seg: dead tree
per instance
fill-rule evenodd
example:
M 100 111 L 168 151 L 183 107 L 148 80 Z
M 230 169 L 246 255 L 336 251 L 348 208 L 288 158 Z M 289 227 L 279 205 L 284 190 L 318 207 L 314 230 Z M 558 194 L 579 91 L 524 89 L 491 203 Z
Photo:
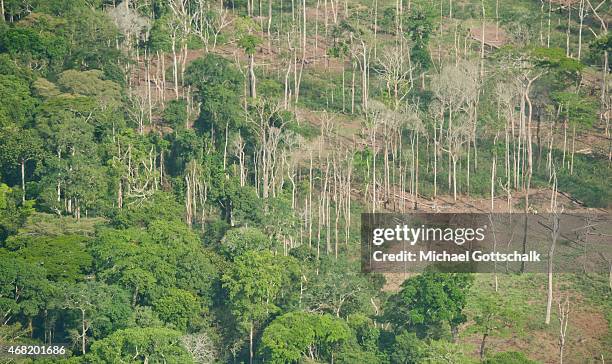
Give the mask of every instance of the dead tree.
M 570 304 L 569 299 L 567 296 L 562 304 L 561 300 L 558 304 L 559 314 L 560 331 L 559 340 L 559 363 L 563 364 L 564 360 L 564 349 L 566 345 L 566 338 L 568 326 L 570 310 Z
M 551 206 L 552 204 L 551 213 L 552 223 L 550 228 L 551 238 L 551 243 L 548 251 L 547 274 L 547 301 L 545 321 L 546 325 L 550 324 L 553 296 L 553 259 L 556 246 L 560 233 L 560 222 L 556 199 L 556 190 L 557 186 L 556 173 L 553 184 L 553 195 L 551 199 Z

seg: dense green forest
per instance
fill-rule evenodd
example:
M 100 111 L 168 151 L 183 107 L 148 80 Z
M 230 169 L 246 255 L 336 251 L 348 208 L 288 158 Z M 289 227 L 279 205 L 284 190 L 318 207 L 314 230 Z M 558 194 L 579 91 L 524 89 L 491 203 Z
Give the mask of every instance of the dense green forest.
M 612 274 L 555 274 L 554 279 L 538 274 L 480 274 L 427 272 L 419 275 L 361 273 L 359 257 L 361 212 L 485 212 L 608 211 L 612 205 L 612 104 L 609 24 L 612 16 L 610 0 L 61 0 L 0 0 L 0 348 L 0 363 L 56 362 L 61 363 L 472 363 L 502 364 L 612 362 Z M 65 345 L 63 357 L 7 355 L 9 345 Z M 601 255 L 612 263 L 612 252 Z

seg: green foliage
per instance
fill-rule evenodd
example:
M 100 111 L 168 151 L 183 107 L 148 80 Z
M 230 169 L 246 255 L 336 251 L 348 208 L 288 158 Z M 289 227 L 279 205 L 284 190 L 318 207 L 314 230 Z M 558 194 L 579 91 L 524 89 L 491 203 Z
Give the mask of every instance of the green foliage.
M 200 311 L 200 305 L 196 296 L 189 292 L 180 289 L 170 288 L 159 298 L 154 301 L 153 306 L 155 311 L 164 322 L 172 324 L 177 330 L 184 331 L 194 323 Z
M 268 4 L 253 2 L 253 16 L 246 17 L 246 1 L 203 2 L 187 1 L 184 9 L 161 0 L 3 0 L 5 21 L 0 20 L 0 333 L 2 340 L 29 343 L 72 342 L 72 358 L 35 361 L 73 363 L 134 363 L 247 362 L 250 341 L 255 350 L 254 362 L 355 363 L 474 363 L 475 341 L 488 335 L 498 343 L 510 335 L 530 340 L 530 330 L 548 330 L 535 319 L 543 314 L 542 279 L 523 275 L 500 279 L 500 296 L 479 282 L 473 290 L 470 275 L 430 273 L 409 277 L 396 292 L 387 292 L 384 275 L 361 274 L 356 253 L 359 221 L 352 217 L 351 238 L 334 256 L 333 235 L 324 222 L 337 211 L 343 229 L 345 202 L 335 194 L 344 188 L 344 163 L 335 159 L 352 141 L 356 149 L 352 167 L 351 214 L 359 214 L 372 186 L 372 148 L 364 147 L 356 127 L 362 115 L 333 116 L 339 140 L 322 135 L 321 155 L 316 157 L 310 191 L 307 149 L 317 148 L 321 128 L 311 112 L 348 113 L 352 98 L 362 99 L 361 75 L 366 75 L 371 103 L 386 102 L 389 81 L 380 76 L 376 60 L 400 42 L 411 63 L 393 76 L 413 80 L 401 106 L 414 104 L 422 114 L 426 133 L 419 143 L 419 193 L 427 199 L 433 195 L 433 132 L 439 146 L 446 148 L 445 127 L 453 111 L 453 122 L 475 115 L 476 123 L 468 192 L 466 154 L 459 155 L 457 178 L 459 192 L 479 197 L 489 195 L 492 159 L 497 156 L 498 176 L 503 184 L 504 125 L 524 111 L 520 80 L 540 74 L 530 90 L 538 151 L 547 144 L 548 122 L 575 127 L 579 137 L 603 130 L 599 90 L 605 50 L 610 52 L 610 37 L 583 30 L 582 57 L 574 58 L 577 22 L 563 7 L 551 12 L 551 47 L 545 47 L 546 7 L 530 0 L 469 2 L 411 0 L 399 18 L 393 3 L 353 0 L 332 9 L 323 32 L 321 8 L 310 0 L 306 5 L 306 29 L 302 29 L 302 4 L 271 2 L 270 28 L 272 49 L 261 53 Z M 436 79 L 426 68 L 452 70 L 446 82 L 466 91 L 463 60 L 453 69 L 453 51 L 460 42 L 458 57 L 476 62 L 479 46 L 470 31 L 480 25 L 483 5 L 488 19 L 497 18 L 506 48 L 486 50 L 484 79 L 474 77 L 480 92 L 475 105 L 436 105 Z M 610 207 L 610 167 L 599 142 L 594 142 L 592 155 L 575 154 L 573 175 L 565 167 L 557 169 L 558 188 L 591 206 Z M 400 118 L 376 130 L 382 136 L 398 120 L 399 155 L 392 140 L 390 159 L 379 149 L 376 161 L 378 179 L 387 161 L 393 166 L 388 174 L 394 187 L 405 177 L 406 193 L 414 188 L 411 162 L 411 115 L 400 109 Z M 584 304 L 610 311 L 607 275 L 580 275 L 558 283 L 561 290 L 581 282 Z M 172 73 L 172 50 L 177 53 L 181 75 L 178 99 L 169 93 L 159 100 L 161 88 L 173 87 L 159 84 L 159 72 Z M 310 49 L 316 29 L 315 5 L 319 15 L 319 42 L 334 61 L 321 60 L 320 49 L 307 52 L 303 70 L 292 63 L 301 53 L 302 30 Z M 245 61 L 230 55 L 235 50 L 256 67 L 258 99 L 245 98 Z M 203 47 L 202 38 L 219 29 L 221 21 L 230 21 L 228 34 L 194 61 L 195 52 L 181 52 Z M 533 363 L 523 353 L 486 353 L 484 363 Z M 447 152 L 437 154 L 438 195 L 444 200 L 447 186 Z M 277 106 L 284 93 L 285 70 L 292 99 L 299 81 L 299 105 L 279 112 Z M 532 188 L 548 186 L 549 176 L 536 152 Z M 267 198 L 260 197 L 263 172 L 272 177 L 274 188 Z M 516 94 L 504 96 L 496 86 L 501 79 Z M 567 18 L 570 22 L 568 50 L 554 47 L 565 43 Z M 150 121 L 147 112 L 148 85 L 153 92 Z M 187 226 L 185 205 L 198 215 Z M 558 167 L 562 152 L 554 149 L 552 162 Z M 329 184 L 322 166 L 329 153 Z M 133 128 L 143 118 L 151 123 L 143 130 Z M 453 5 L 452 26 L 442 23 Z M 583 26 L 593 25 L 593 14 L 588 10 Z M 472 346 L 447 342 L 451 335 Z M 370 67 L 362 70 L 364 46 Z M 537 303 L 524 307 L 515 303 L 536 299 Z M 264 164 L 261 154 L 276 151 Z M 504 187 L 495 185 L 499 197 Z
M 431 59 L 429 54 L 428 47 L 430 38 L 435 29 L 438 25 L 438 12 L 435 4 L 429 1 L 420 0 L 413 2 L 409 14 L 403 19 L 404 23 L 404 28 L 408 34 L 413 43 L 411 54 L 413 62 L 420 64 L 424 68 L 430 67 Z
M 567 57 L 564 50 L 560 48 L 536 48 L 531 52 L 541 66 L 551 68 L 571 75 L 575 75 L 581 71 L 585 66 L 577 60 Z
M 36 101 L 31 97 L 28 85 L 26 81 L 21 79 L 16 76 L 0 74 L 0 99 L 3 101 L 0 104 L 0 127 L 5 127 L 12 123 L 19 125 L 23 125 L 30 116 Z
M 91 352 L 86 358 L 87 361 L 93 363 L 103 363 L 120 362 L 133 363 L 145 361 L 152 363 L 185 364 L 193 363 L 192 358 L 185 349 L 181 346 L 180 341 L 181 333 L 170 329 L 162 328 L 131 328 L 117 331 L 105 339 L 96 342 L 92 345 Z
M 263 222 L 263 201 L 258 197 L 254 187 L 250 186 L 240 187 L 238 180 L 235 178 L 225 182 L 217 195 L 217 201 L 221 208 L 222 214 L 230 224 L 245 225 L 250 223 L 259 224 Z
M 385 308 L 385 316 L 387 321 L 394 324 L 396 330 L 407 329 L 417 330 L 418 335 L 434 335 L 433 330 L 439 329 L 445 324 L 449 325 L 452 331 L 467 320 L 463 310 L 467 302 L 467 295 L 473 281 L 473 276 L 468 274 L 456 273 L 445 274 L 441 273 L 426 272 L 417 276 L 408 279 L 402 283 L 400 291 L 389 299 Z
M 314 311 L 325 312 L 342 317 L 357 313 L 369 314 L 372 307 L 370 300 L 382 286 L 384 281 L 375 276 L 362 275 L 358 262 L 352 262 L 343 257 L 336 259 L 326 254 L 321 260 L 318 273 L 314 271 L 309 277 L 303 300 L 305 306 Z M 344 277 L 338 280 L 340 276 Z
M 346 318 L 349 326 L 354 333 L 358 344 L 363 347 L 367 351 L 375 351 L 377 347 L 380 334 L 380 329 L 376 327 L 375 322 L 370 318 L 362 314 L 353 314 Z
M 260 38 L 254 35 L 250 34 L 243 34 L 238 40 L 238 46 L 244 50 L 247 55 L 251 56 L 255 53 L 257 45 L 258 46 L 262 42 Z
M 242 90 L 244 79 L 238 70 L 227 60 L 219 55 L 209 54 L 193 62 L 187 67 L 185 78 L 187 84 L 194 86 L 197 90 L 197 95 L 201 103 L 200 116 L 198 127 L 203 131 L 214 129 L 221 131 L 227 127 L 233 130 L 239 126 L 242 120 L 240 116 L 242 112 L 240 97 Z
M 12 177 L 12 181 L 16 184 L 24 184 L 31 176 L 34 170 L 39 164 L 34 162 L 39 162 L 43 157 L 43 143 L 36 131 L 29 129 L 23 129 L 16 127 L 5 127 L 0 130 L 0 173 Z M 21 191 L 25 195 L 26 191 Z
M 74 282 L 85 279 L 84 275 L 90 272 L 92 262 L 92 258 L 85 246 L 86 239 L 81 236 L 71 235 L 67 235 L 51 237 L 41 236 L 17 235 L 8 239 L 5 244 L 6 248 L 15 252 L 15 255 L 26 261 L 45 269 L 47 279 L 57 282 L 61 281 Z
M 27 201 L 22 204 L 21 201 L 21 196 L 16 193 L 17 192 L 9 187 L 5 184 L 0 183 L 0 244 L 6 240 L 11 235 L 15 234 L 24 224 L 30 215 L 34 212 L 33 201 Z
M 278 317 L 265 329 L 262 336 L 260 352 L 271 363 L 288 363 L 300 361 L 310 350 L 319 353 L 321 359 L 328 358 L 335 351 L 334 349 L 350 338 L 352 333 L 345 322 L 330 315 L 320 315 L 298 311 L 288 313 Z
M 422 362 L 426 358 L 428 348 L 426 343 L 418 338 L 414 332 L 403 331 L 395 337 L 395 339 L 390 351 L 389 357 L 392 364 L 417 364 Z
M 162 118 L 164 121 L 166 123 L 175 130 L 186 126 L 187 118 L 187 103 L 185 99 L 179 99 L 175 100 L 172 100 L 168 103 L 163 112 Z
M 114 106 L 118 101 L 120 97 L 120 86 L 116 83 L 112 81 L 103 79 L 103 72 L 99 70 L 93 70 L 80 72 L 73 70 L 68 70 L 61 73 L 58 78 L 58 84 L 63 91 L 71 93 L 95 98 L 96 102 L 105 106 Z
M 278 302 L 283 288 L 291 284 L 297 275 L 297 264 L 292 257 L 278 257 L 269 252 L 248 251 L 236 259 L 229 272 L 225 273 L 222 278 L 223 286 L 227 291 L 232 312 L 243 325 L 253 325 L 254 322 L 258 322 L 279 311 Z
M 172 49 L 172 42 L 171 38 L 173 25 L 173 18 L 171 14 L 168 14 L 163 16 L 154 22 L 150 32 L 149 43 L 150 46 L 153 51 L 157 51 L 170 52 Z
M 140 302 L 149 304 L 163 297 L 172 288 L 182 289 L 198 296 L 204 308 L 210 303 L 216 273 L 209 257 L 200 245 L 195 235 L 183 224 L 158 220 L 149 224 L 146 231 L 133 228 L 119 230 L 104 228 L 97 233 L 98 237 L 91 247 L 96 269 L 101 279 L 119 284 L 131 292 L 133 304 Z
M 42 32 L 29 27 L 15 26 L 17 27 L 0 28 L 0 52 L 7 52 L 12 58 L 16 58 L 25 64 L 32 62 L 39 62 L 52 69 L 57 69 L 63 64 L 64 58 L 68 52 L 68 44 L 66 39 L 53 33 L 49 29 Z M 31 17 L 37 17 L 36 13 Z
M 592 126 L 596 122 L 597 118 L 596 114 L 592 111 L 597 109 L 596 101 L 588 97 L 572 92 L 557 92 L 552 95 L 554 100 L 563 107 L 565 116 L 566 116 L 568 122 L 572 125 L 578 126 L 579 129 L 585 129 Z
M 144 227 L 159 219 L 171 222 L 180 222 L 184 214 L 182 206 L 176 202 L 172 196 L 166 193 L 158 192 L 145 201 L 141 204 L 133 207 L 129 206 L 124 209 L 116 211 L 111 221 L 111 225 L 118 228 L 125 228 L 133 226 Z
M 119 329 L 127 327 L 132 316 L 128 293 L 119 287 L 93 281 L 87 281 L 74 284 L 64 282 L 57 286 L 56 306 L 66 310 L 68 314 L 66 318 L 71 336 L 76 337 L 82 335 L 83 324 L 87 329 L 85 334 L 96 339 L 104 337 Z
M 5 321 L 10 322 L 21 317 L 32 318 L 47 305 L 49 298 L 53 293 L 53 286 L 44 278 L 46 275 L 45 269 L 33 262 L 28 261 L 5 249 L 0 248 L 0 311 L 3 316 L 6 315 Z
M 247 227 L 228 230 L 221 241 L 220 251 L 229 259 L 232 260 L 244 254 L 249 251 L 269 251 L 272 247 L 272 242 L 268 236 L 258 229 Z
M 598 52 L 602 53 L 606 51 L 611 53 L 612 49 L 612 37 L 608 34 L 607 34 L 600 37 L 599 37 L 591 43 L 590 47 Z

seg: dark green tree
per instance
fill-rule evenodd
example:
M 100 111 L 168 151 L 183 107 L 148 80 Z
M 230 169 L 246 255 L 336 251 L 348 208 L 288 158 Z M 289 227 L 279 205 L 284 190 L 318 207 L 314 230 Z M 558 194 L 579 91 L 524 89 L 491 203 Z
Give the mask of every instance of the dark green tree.
M 0 162 L 5 166 L 18 167 L 21 182 L 22 198 L 23 203 L 26 199 L 26 164 L 31 161 L 41 161 L 43 154 L 42 141 L 36 132 L 30 129 L 22 129 L 14 127 L 8 127 L 3 129 L 0 135 Z
M 86 354 L 88 345 L 92 338 L 103 338 L 118 329 L 125 328 L 129 323 L 132 313 L 129 303 L 129 297 L 127 292 L 119 287 L 93 281 L 74 284 L 66 283 L 58 286 L 57 295 L 58 307 L 64 309 L 68 313 L 67 321 L 71 323 L 68 331 L 75 344 L 79 344 L 81 354 Z
M 314 361 L 324 360 L 333 361 L 333 355 L 343 343 L 349 341 L 352 336 L 351 330 L 346 323 L 342 320 L 327 314 L 321 315 L 299 311 L 288 313 L 278 317 L 267 326 L 262 335 L 260 352 L 269 363 L 288 363 L 299 362 L 305 358 L 309 358 Z
M 474 278 L 471 274 L 426 272 L 417 276 L 411 277 L 402 283 L 400 291 L 389 298 L 385 306 L 385 319 L 394 325 L 398 332 L 404 329 L 415 330 L 421 336 L 440 336 L 434 331 L 442 329 L 448 324 L 454 339 L 456 337 L 459 325 L 467 321 L 467 317 L 463 311 L 467 302 L 467 295 Z
M 252 362 L 254 357 L 254 340 L 256 327 L 269 317 L 280 310 L 278 303 L 283 288 L 289 285 L 294 277 L 291 272 L 296 270 L 297 264 L 289 257 L 281 258 L 269 252 L 261 252 L 249 251 L 237 258 L 231 268 L 222 278 L 223 286 L 227 291 L 232 312 L 241 326 L 248 333 L 249 347 L 249 361 Z

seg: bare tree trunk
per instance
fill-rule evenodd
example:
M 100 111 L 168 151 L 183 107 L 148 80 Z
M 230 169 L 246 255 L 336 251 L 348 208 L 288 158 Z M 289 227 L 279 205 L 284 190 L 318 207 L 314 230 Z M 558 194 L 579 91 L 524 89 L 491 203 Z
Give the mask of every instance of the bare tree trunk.
M 547 48 L 550 48 L 551 30 L 552 9 L 552 0 L 549 0 L 548 22 L 547 39 Z
M 602 114 L 605 121 L 605 136 L 608 137 L 610 136 L 609 125 L 610 114 L 612 113 L 610 110 L 609 99 L 607 98 L 607 94 L 608 82 L 607 82 L 609 63 L 608 55 L 608 51 L 604 49 L 604 63 L 602 69 L 602 79 L 601 96 Z M 612 160 L 612 155 L 611 153 L 608 160 Z
M 223 158 L 223 168 L 224 172 L 226 170 L 227 156 L 228 139 L 229 129 L 229 118 L 226 122 L 225 133 L 224 151 Z
M 118 188 L 117 207 L 120 209 L 122 209 L 123 205 L 123 181 L 121 177 L 119 180 Z M 59 186 L 60 188 L 59 182 L 58 185 L 58 202 L 60 198 L 60 191 Z
M 434 188 L 433 195 L 434 201 L 437 197 L 437 161 L 438 151 L 439 145 L 438 147 L 437 132 L 437 127 L 438 126 L 434 125 L 434 163 L 433 167 L 434 181 Z
M 26 162 L 24 158 L 22 158 L 20 162 L 21 178 L 22 198 L 22 202 L 25 203 L 26 195 L 25 176 L 25 162 Z
M 562 364 L 564 363 L 564 350 L 566 343 L 566 337 L 569 319 L 570 307 L 569 299 L 567 297 L 563 303 L 559 302 L 559 321 L 560 325 L 559 348 L 559 363 Z
M 482 29 L 481 40 L 480 61 L 480 73 L 481 79 L 484 79 L 484 72 L 485 40 L 485 8 L 485 4 L 484 0 L 482 0 L 481 4 L 482 8 Z
M 418 196 L 419 174 L 419 135 L 417 132 L 416 137 L 416 150 L 415 155 L 416 153 L 415 164 L 415 180 L 414 191 L 415 189 L 414 198 L 414 202 L 413 209 L 416 210 L 418 209 Z
M 173 71 L 174 87 L 175 95 L 177 99 L 179 98 L 178 83 L 178 61 L 176 47 L 176 30 L 173 30 L 173 32 L 171 44 L 173 59 Z M 164 72 L 164 70 L 161 71 Z
M 268 20 L 267 25 L 268 45 L 268 52 L 272 53 L 272 43 L 271 34 L 272 14 L 272 0 L 268 0 Z
M 496 167 L 497 159 L 497 154 L 495 151 L 492 163 L 491 174 L 491 188 L 490 192 L 491 200 L 491 211 L 495 210 L 494 209 L 495 188 Z M 494 146 L 496 143 L 496 139 L 498 138 L 495 138 Z
M 313 247 L 312 246 L 312 221 L 313 217 L 312 210 L 312 206 L 313 184 L 313 160 L 312 149 L 310 152 L 309 176 L 309 185 L 308 206 L 309 206 L 308 213 L 308 222 L 309 248 Z
M 256 98 L 256 78 L 254 70 L 254 54 L 249 54 L 248 58 L 249 60 L 249 96 L 252 98 Z
M 303 0 L 302 9 L 303 16 L 302 29 L 302 56 L 299 75 L 295 88 L 295 104 L 297 105 L 299 98 L 300 87 L 304 68 L 306 59 L 306 0 Z
M 82 316 L 81 325 L 81 331 L 82 341 L 81 339 L 82 353 L 85 354 L 86 354 L 86 331 L 87 331 L 86 327 L 85 314 L 85 310 L 80 308 Z
M 377 31 L 378 25 L 377 27 L 378 7 L 378 0 L 374 0 L 374 12 L 373 16 L 374 16 L 373 22 L 374 32 L 374 58 L 378 57 L 377 56 Z
M 251 321 L 249 333 L 249 363 L 252 364 L 253 364 L 253 342 L 253 338 L 254 334 L 253 333 L 254 329 L 253 325 L 254 326 L 253 322 Z
M 553 224 L 551 234 L 551 244 L 549 248 L 547 276 L 548 276 L 547 291 L 547 302 L 545 322 L 547 325 L 550 324 L 551 313 L 553 297 L 553 260 L 554 252 L 559 234 L 559 220 L 555 207 L 555 212 L 553 215 Z
M 351 94 L 351 114 L 354 114 L 355 110 L 355 80 L 356 66 L 355 61 L 352 61 L 352 75 Z
M 453 198 L 456 203 L 457 200 L 457 182 L 456 171 L 457 159 L 456 155 L 453 154 L 452 157 L 452 166 L 453 186 Z
M 362 40 L 363 57 L 362 72 L 362 108 L 364 111 L 368 109 L 368 60 L 367 47 L 364 41 Z
M 571 22 L 571 3 L 568 2 L 568 19 L 566 31 L 566 57 L 570 57 L 570 42 Z
M 572 140 L 572 147 L 569 166 L 570 171 L 570 175 L 573 175 L 574 158 L 575 152 L 575 147 L 576 131 L 576 127 L 577 126 L 573 125 Z
M 580 0 L 579 11 L 579 18 L 580 22 L 579 27 L 578 51 L 578 53 L 577 57 L 579 61 L 581 59 L 582 39 L 583 26 L 585 15 L 585 0 Z

